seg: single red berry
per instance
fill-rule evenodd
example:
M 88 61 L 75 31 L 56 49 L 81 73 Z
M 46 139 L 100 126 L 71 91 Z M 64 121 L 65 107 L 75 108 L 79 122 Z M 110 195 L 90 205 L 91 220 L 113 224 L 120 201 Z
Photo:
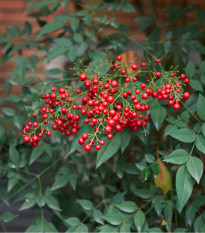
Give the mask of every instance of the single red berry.
M 110 133 L 112 130 L 113 129 L 109 126 L 106 126 L 104 129 L 104 130 L 106 133 Z
M 85 143 L 85 141 L 81 136 L 78 140 L 79 144 L 81 145 Z
M 30 137 L 28 136 L 24 136 L 23 139 L 23 141 L 27 143 L 30 142 Z
M 96 145 L 96 150 L 100 150 L 101 148 L 101 146 L 100 145 Z
M 177 103 L 173 105 L 173 107 L 175 110 L 179 110 L 180 108 L 180 104 Z
M 91 149 L 91 145 L 87 144 L 85 145 L 84 146 L 84 150 L 86 151 L 90 151 Z
M 121 56 L 117 56 L 117 60 L 119 61 L 123 59 L 122 58 Z
M 82 81 L 85 81 L 87 79 L 87 75 L 84 73 L 83 73 L 79 75 L 79 79 Z
M 143 99 L 146 99 L 150 96 L 146 93 L 143 93 L 142 96 Z
M 190 80 L 188 79 L 190 78 L 185 78 L 184 81 L 187 85 L 188 84 Z
M 113 87 L 117 87 L 118 86 L 118 82 L 115 80 L 114 79 L 111 83 L 112 88 Z
M 161 72 L 156 72 L 156 76 L 159 77 L 161 77 Z
M 54 92 L 55 91 L 55 87 L 51 87 L 51 91 Z
M 58 125 L 54 124 L 53 123 L 52 128 L 53 130 L 57 130 L 58 129 Z
M 35 117 L 38 115 L 35 113 L 33 113 L 32 116 Z
M 141 64 L 142 67 L 145 67 L 146 65 L 145 61 L 144 63 L 143 61 Z
M 133 70 L 137 70 L 138 69 L 138 65 L 137 64 L 133 64 L 132 67 Z
M 180 77 L 181 79 L 185 79 L 186 77 L 186 75 L 185 74 L 181 74 Z
M 184 92 L 183 97 L 184 99 L 188 99 L 190 97 L 190 93 L 188 92 Z
M 157 63 L 160 63 L 161 61 L 158 57 L 156 60 Z
M 64 88 L 60 88 L 59 91 L 60 94 L 64 94 L 65 93 L 65 89 Z
M 113 138 L 113 134 L 108 134 L 107 137 L 108 139 L 112 139 Z
M 47 133 L 48 136 L 51 136 L 52 134 L 51 130 L 50 132 L 49 130 Z
M 33 122 L 33 127 L 37 127 L 38 125 L 38 123 L 37 122 Z
M 125 75 L 126 74 L 126 70 L 124 69 L 122 69 L 121 72 L 122 75 Z
M 104 145 L 105 143 L 105 141 L 104 140 L 100 140 L 99 143 L 100 145 Z

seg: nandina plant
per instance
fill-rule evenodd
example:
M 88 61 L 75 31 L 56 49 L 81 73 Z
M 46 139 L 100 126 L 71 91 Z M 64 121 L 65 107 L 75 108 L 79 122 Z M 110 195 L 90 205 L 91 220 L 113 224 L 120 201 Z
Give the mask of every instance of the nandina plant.
M 2 113 L 0 119 L 0 147 L 1 153 L 0 172 L 1 176 L 0 197 L 0 207 L 4 206 L 8 209 L 0 215 L 0 229 L 6 231 L 12 220 L 14 224 L 30 210 L 31 220 L 23 230 L 27 232 L 205 232 L 204 192 L 205 184 L 203 163 L 205 150 L 205 97 L 203 88 L 205 83 L 204 40 L 204 31 L 205 13 L 201 6 L 186 4 L 166 7 L 160 14 L 160 21 L 155 11 L 155 5 L 150 1 L 150 16 L 139 15 L 144 6 L 144 1 L 107 1 L 27 0 L 26 5 L 26 13 L 38 22 L 39 30 L 34 33 L 31 24 L 26 22 L 24 28 L 16 26 L 7 29 L 0 36 L 0 43 L 3 48 L 0 65 L 11 61 L 14 65 L 5 82 L 6 97 L 0 99 Z M 131 33 L 128 26 L 117 21 L 119 10 L 134 18 L 132 28 L 136 25 L 136 29 Z M 60 56 L 67 65 L 61 68 L 55 66 L 58 60 L 52 61 Z M 136 41 L 135 32 L 145 35 L 145 41 Z M 19 94 L 12 94 L 12 90 L 19 88 Z M 48 69 L 41 65 L 50 63 Z M 73 11 L 70 13 L 70 1 Z M 11 231 L 17 231 L 15 226 Z

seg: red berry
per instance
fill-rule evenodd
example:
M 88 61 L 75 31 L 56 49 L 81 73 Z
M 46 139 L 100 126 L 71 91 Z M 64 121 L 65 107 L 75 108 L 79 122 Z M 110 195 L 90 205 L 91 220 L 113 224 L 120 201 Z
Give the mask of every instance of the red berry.
M 33 127 L 37 127 L 38 125 L 38 123 L 37 122 L 33 122 Z
M 113 138 L 113 134 L 108 134 L 107 137 L 108 139 L 112 139 Z
M 87 144 L 84 146 L 84 150 L 86 151 L 90 151 L 91 149 L 91 145 Z
M 180 108 L 180 104 L 177 103 L 173 105 L 173 107 L 175 110 L 179 110 Z
M 85 141 L 88 137 L 88 134 L 87 133 L 83 133 L 82 136 L 82 137 Z
M 122 58 L 121 56 L 117 56 L 117 60 L 119 61 L 123 59 Z
M 143 61 L 141 64 L 142 67 L 145 67 L 146 65 L 145 61 L 144 63 Z
M 122 69 L 121 72 L 122 75 L 125 75 L 126 74 L 126 70 L 124 69 Z
M 30 137 L 28 136 L 24 136 L 23 139 L 23 141 L 27 143 L 30 142 Z
M 133 64 L 132 67 L 133 70 L 137 70 L 138 69 L 138 65 L 137 64 Z
M 188 99 L 190 97 L 190 93 L 188 92 L 184 92 L 183 97 L 184 99 Z
M 112 130 L 113 129 L 109 126 L 106 126 L 104 129 L 104 130 L 106 133 L 110 133 Z
M 113 87 L 117 87 L 118 86 L 118 82 L 115 80 L 114 79 L 111 83 L 112 88 Z
M 85 141 L 81 136 L 78 140 L 79 144 L 81 145 L 85 143 Z
M 50 132 L 49 130 L 47 133 L 48 136 L 51 136 L 52 134 L 51 130 Z
M 159 77 L 161 77 L 161 72 L 156 72 L 156 76 Z
M 38 115 L 35 113 L 33 113 L 32 116 L 35 117 Z
M 64 94 L 65 93 L 65 89 L 64 88 L 60 88 L 59 91 L 60 94 Z
M 158 57 L 156 60 L 157 63 L 160 63 L 161 61 Z
M 79 79 L 82 81 L 85 81 L 87 79 L 87 75 L 84 73 L 83 73 L 79 75 Z
M 51 87 L 51 91 L 54 92 L 55 91 L 55 87 Z
M 181 79 L 185 79 L 186 77 L 186 75 L 185 74 L 181 74 L 180 77 Z
M 104 145 L 105 143 L 105 141 L 104 140 L 100 140 L 99 143 L 100 145 Z
M 96 150 L 100 150 L 101 148 L 101 146 L 100 145 L 96 145 Z
M 150 96 L 146 93 L 143 93 L 142 96 L 143 99 L 146 99 Z
M 188 84 L 190 80 L 188 79 L 190 78 L 186 78 L 184 79 L 185 83 L 187 83 Z

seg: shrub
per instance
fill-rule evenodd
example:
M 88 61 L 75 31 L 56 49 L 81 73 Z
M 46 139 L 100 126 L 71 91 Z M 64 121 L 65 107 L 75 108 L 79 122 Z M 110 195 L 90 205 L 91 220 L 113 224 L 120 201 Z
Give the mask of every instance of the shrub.
M 170 6 L 164 10 L 170 15 L 164 22 L 159 23 L 153 6 L 151 15 L 138 17 L 135 21 L 141 25 L 138 31 L 146 33 L 145 43 L 139 43 L 132 38 L 126 25 L 120 25 L 114 16 L 116 11 L 134 12 L 136 6 L 128 1 L 107 1 L 89 2 L 73 1 L 79 9 L 69 14 L 65 9 L 69 3 L 65 0 L 35 1 L 31 0 L 26 3 L 27 7 L 26 12 L 37 20 L 40 29 L 35 35 L 32 31 L 32 25 L 26 22 L 24 29 L 16 27 L 5 29 L 6 33 L 0 37 L 0 42 L 4 47 L 4 52 L 1 58 L 1 65 L 9 60 L 16 64 L 5 84 L 5 89 L 8 95 L 0 101 L 3 106 L 0 122 L 0 142 L 2 154 L 1 167 L 1 207 L 17 202 L 21 204 L 17 214 L 9 212 L 3 213 L 0 218 L 3 227 L 27 209 L 36 209 L 32 224 L 27 228 L 26 232 L 139 232 L 184 232 L 188 231 L 201 232 L 205 231 L 203 157 L 205 150 L 205 99 L 203 87 L 205 83 L 205 61 L 195 64 L 187 58 L 189 53 L 196 53 L 203 61 L 205 50 L 204 43 L 204 11 L 198 5 L 187 5 L 183 9 L 178 6 Z M 38 66 L 42 61 L 36 54 L 28 57 L 24 56 L 25 49 L 34 49 L 44 53 L 43 62 L 47 63 L 60 56 L 64 55 L 72 65 L 72 69 L 62 69 L 53 68 L 45 72 L 46 78 L 39 77 Z M 138 48 L 143 50 L 145 57 L 142 63 L 138 63 L 126 57 L 126 52 L 131 46 L 134 54 Z M 21 96 L 10 95 L 12 86 L 22 86 Z M 52 22 L 45 22 L 43 16 L 54 14 Z M 111 28 L 113 33 L 108 35 L 103 31 L 107 27 Z M 161 35 L 162 29 L 166 31 L 166 36 Z M 189 17 L 193 17 L 194 23 L 190 23 Z M 47 216 L 48 212 L 52 214 L 51 220 Z M 103 16 L 99 16 L 99 12 L 103 12 Z

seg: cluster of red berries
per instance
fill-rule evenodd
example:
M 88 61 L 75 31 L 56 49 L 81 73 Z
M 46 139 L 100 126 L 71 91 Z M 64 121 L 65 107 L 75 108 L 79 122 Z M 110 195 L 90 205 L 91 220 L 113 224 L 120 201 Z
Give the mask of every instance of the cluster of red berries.
M 80 81 L 84 82 L 84 88 L 75 90 L 71 87 L 60 88 L 57 92 L 55 87 L 51 87 L 51 93 L 47 93 L 42 96 L 47 106 L 42 107 L 39 113 L 34 112 L 32 115 L 35 120 L 34 122 L 28 122 L 23 131 L 24 135 L 23 142 L 30 142 L 35 148 L 45 132 L 49 137 L 52 133 L 50 129 L 59 130 L 67 136 L 75 135 L 80 128 L 79 120 L 82 118 L 83 122 L 93 128 L 93 133 L 89 134 L 84 132 L 78 140 L 79 144 L 84 146 L 85 151 L 91 151 L 91 145 L 95 144 L 96 150 L 100 150 L 105 143 L 102 137 L 106 134 L 107 139 L 112 139 L 114 134 L 121 131 L 126 127 L 132 130 L 136 131 L 141 127 L 146 127 L 149 117 L 148 115 L 150 106 L 146 101 L 150 96 L 159 100 L 168 100 L 168 104 L 173 106 L 175 110 L 180 109 L 180 98 L 188 99 L 190 95 L 187 91 L 182 94 L 182 86 L 190 82 L 184 73 L 177 77 L 176 73 L 170 72 L 163 72 L 146 70 L 147 65 L 144 61 L 140 67 L 136 64 L 131 64 L 132 72 L 128 72 L 124 62 L 121 62 L 122 57 L 118 56 L 112 72 L 113 73 L 93 76 L 82 73 L 79 76 Z M 160 78 L 163 78 L 163 85 L 159 87 L 156 86 L 155 81 Z M 76 100 L 81 98 L 81 104 L 76 104 Z M 161 65 L 160 59 L 156 59 L 156 62 Z M 51 125 L 49 130 L 49 124 Z

